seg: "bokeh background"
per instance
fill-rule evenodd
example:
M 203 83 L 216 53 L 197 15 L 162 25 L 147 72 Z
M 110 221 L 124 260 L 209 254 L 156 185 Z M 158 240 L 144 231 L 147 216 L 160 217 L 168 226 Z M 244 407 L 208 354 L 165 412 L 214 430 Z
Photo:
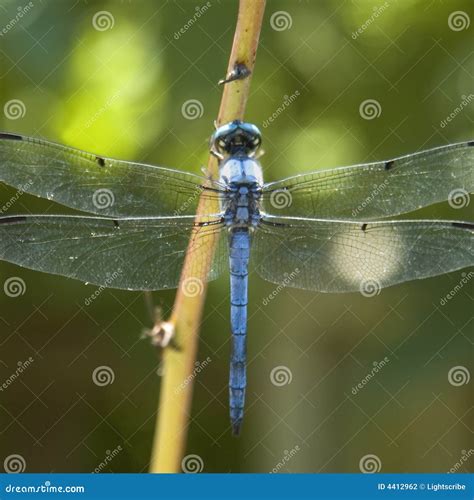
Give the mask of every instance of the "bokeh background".
M 243 435 L 238 439 L 231 437 L 227 405 L 229 342 L 229 304 L 227 275 L 210 285 L 201 331 L 199 361 L 212 360 L 197 376 L 186 455 L 197 455 L 203 472 L 355 472 L 373 470 L 391 472 L 473 471 L 473 281 L 468 270 L 383 290 L 373 298 L 356 294 L 328 295 L 285 288 L 268 300 L 276 287 L 250 274 L 248 395 Z M 262 127 L 266 154 L 262 160 L 267 181 L 301 172 L 371 161 L 474 138 L 474 55 L 473 50 L 474 6 L 471 0 L 346 1 L 342 0 L 286 1 L 268 0 L 246 119 Z M 196 172 L 207 162 L 207 143 L 219 105 L 222 90 L 216 83 L 225 73 L 236 19 L 237 1 L 118 1 L 2 0 L 0 7 L 0 129 L 45 138 L 109 156 L 168 166 Z M 140 335 L 152 325 L 141 294 L 105 289 L 87 306 L 87 299 L 97 291 L 96 287 L 0 262 L 0 379 L 9 383 L 0 392 L 0 464 L 18 454 L 27 472 L 140 472 L 148 469 L 160 383 L 160 362 L 156 352 Z M 445 203 L 418 212 L 415 216 L 472 220 L 474 201 L 458 210 Z M 61 213 L 61 207 L 23 194 L 7 213 Z M 101 387 L 93 383 L 92 373 L 102 365 L 113 371 L 113 383 Z M 21 295 L 10 298 L 2 287 L 13 276 L 26 283 Z M 152 295 L 166 317 L 175 299 L 172 291 Z M 0 185 L 1 206 L 15 195 L 15 190 Z M 444 306 L 443 300 L 463 279 L 467 281 Z M 361 105 L 370 99 L 372 115 Z M 353 389 L 365 379 L 367 383 L 359 390 Z M 453 368 L 461 378 L 453 379 Z

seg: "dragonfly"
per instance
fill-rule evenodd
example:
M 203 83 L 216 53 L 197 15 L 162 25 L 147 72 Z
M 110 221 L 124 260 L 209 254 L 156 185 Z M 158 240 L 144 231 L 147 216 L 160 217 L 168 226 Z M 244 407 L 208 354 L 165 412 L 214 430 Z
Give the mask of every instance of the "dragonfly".
M 365 292 L 457 270 L 474 264 L 474 223 L 451 220 L 416 220 L 397 217 L 446 199 L 454 202 L 474 191 L 474 141 L 448 145 L 389 160 L 300 174 L 274 182 L 264 183 L 259 157 L 262 135 L 254 124 L 234 120 L 217 128 L 210 139 L 210 152 L 219 159 L 219 176 L 215 178 L 167 168 L 107 158 L 43 140 L 9 133 L 0 133 L 0 181 L 19 190 L 51 200 L 90 215 L 8 215 L 0 217 L 0 259 L 28 268 L 60 275 L 111 288 L 131 290 L 157 290 L 178 287 L 186 253 L 194 255 L 198 266 L 204 265 L 202 251 L 210 240 L 215 241 L 215 249 L 206 279 L 212 281 L 228 268 L 230 275 L 230 313 L 231 345 L 229 391 L 230 420 L 233 433 L 239 434 L 243 421 L 246 384 L 246 348 L 249 263 L 264 280 L 280 285 L 327 293 Z

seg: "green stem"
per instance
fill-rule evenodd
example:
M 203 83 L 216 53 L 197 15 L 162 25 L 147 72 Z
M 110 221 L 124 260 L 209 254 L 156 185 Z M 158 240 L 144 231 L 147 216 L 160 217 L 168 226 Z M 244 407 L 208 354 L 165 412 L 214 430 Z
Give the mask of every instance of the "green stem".
M 191 407 L 193 384 L 192 376 L 195 365 L 198 343 L 199 328 L 206 294 L 206 277 L 211 265 L 217 239 L 211 238 L 204 244 L 200 245 L 199 251 L 188 252 L 185 261 L 181 277 L 181 284 L 191 277 L 203 292 L 198 294 L 187 293 L 184 285 L 178 288 L 174 306 L 169 322 L 174 329 L 180 349 L 166 348 L 163 354 L 164 368 L 150 468 L 150 472 L 176 473 L 181 471 L 181 463 L 185 450 Z M 237 64 L 244 65 L 250 72 L 250 76 L 224 85 L 217 123 L 222 124 L 238 119 L 243 119 L 250 88 L 251 75 L 253 71 L 266 0 L 240 0 L 238 18 L 228 68 L 229 75 Z M 216 158 L 209 156 L 208 171 L 215 177 L 219 174 Z M 197 215 L 209 213 L 209 200 L 200 199 Z M 190 380 L 188 384 L 182 384 L 186 380 Z

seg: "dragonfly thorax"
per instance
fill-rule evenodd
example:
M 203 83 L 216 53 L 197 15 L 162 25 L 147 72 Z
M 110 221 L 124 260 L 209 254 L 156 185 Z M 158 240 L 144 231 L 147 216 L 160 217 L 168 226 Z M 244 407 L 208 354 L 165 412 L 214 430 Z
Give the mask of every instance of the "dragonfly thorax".
M 219 169 L 220 182 L 226 185 L 234 184 L 237 185 L 248 185 L 255 184 L 261 187 L 263 184 L 263 179 L 262 170 L 259 162 L 252 158 L 246 157 L 230 157 L 222 162 Z
M 224 213 L 225 223 L 229 228 L 242 227 L 246 227 L 251 228 L 256 226 L 260 220 L 259 201 L 261 194 L 261 188 L 263 183 L 261 166 L 256 160 L 249 158 L 237 158 L 231 157 L 223 162 L 220 168 L 220 182 L 226 186 L 226 193 L 222 201 Z

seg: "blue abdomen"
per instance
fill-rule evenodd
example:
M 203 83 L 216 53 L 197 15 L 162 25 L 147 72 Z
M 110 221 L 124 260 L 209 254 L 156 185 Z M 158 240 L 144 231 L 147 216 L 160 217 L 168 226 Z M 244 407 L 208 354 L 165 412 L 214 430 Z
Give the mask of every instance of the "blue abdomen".
M 233 433 L 238 434 L 243 420 L 246 382 L 246 344 L 247 322 L 248 282 L 248 267 L 250 248 L 250 236 L 247 227 L 239 227 L 231 230 L 230 237 L 230 275 L 232 351 L 231 355 L 229 389 L 230 405 L 230 414 Z

